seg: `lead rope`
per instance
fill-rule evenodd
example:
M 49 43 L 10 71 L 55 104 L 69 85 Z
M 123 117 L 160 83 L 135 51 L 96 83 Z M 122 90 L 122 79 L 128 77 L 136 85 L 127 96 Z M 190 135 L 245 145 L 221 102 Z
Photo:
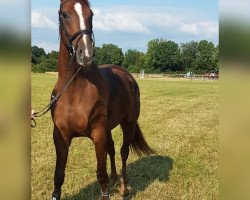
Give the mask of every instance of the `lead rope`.
M 78 70 L 76 72 L 66 85 L 64 86 L 60 93 L 55 96 L 50 102 L 48 105 L 44 107 L 41 111 L 37 112 L 32 112 L 31 115 L 31 126 L 32 128 L 36 127 L 36 123 L 35 118 L 40 117 L 47 113 L 52 107 L 53 109 L 53 107 L 58 100 L 62 94 L 67 88 L 71 83 L 77 75 L 81 69 L 82 67 L 83 66 L 79 66 Z

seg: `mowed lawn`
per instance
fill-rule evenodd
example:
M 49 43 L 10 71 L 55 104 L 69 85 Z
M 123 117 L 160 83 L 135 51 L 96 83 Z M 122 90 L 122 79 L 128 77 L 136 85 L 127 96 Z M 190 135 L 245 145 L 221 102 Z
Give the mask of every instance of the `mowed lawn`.
M 209 81 L 175 80 L 148 80 L 137 80 L 139 84 L 141 92 L 141 114 L 139 120 L 140 125 L 146 139 L 150 146 L 156 150 L 158 154 L 150 157 L 145 157 L 139 158 L 135 155 L 130 153 L 128 161 L 128 175 L 130 194 L 130 199 L 145 200 L 164 200 L 173 199 L 208 200 L 219 199 L 219 195 L 218 180 L 219 176 L 218 161 L 218 132 L 219 128 L 218 105 L 218 95 L 219 91 L 218 82 Z M 72 141 L 66 171 L 65 182 L 62 188 L 62 199 L 67 200 L 91 200 L 100 199 L 100 190 L 96 180 L 96 162 L 93 144 L 91 140 L 87 138 L 77 138 Z M 32 155 L 31 159 L 32 167 L 32 199 L 36 200 L 41 199 L 51 199 L 51 195 L 53 188 L 53 178 L 55 162 L 55 152 L 52 133 L 53 124 L 49 113 L 37 120 L 37 127 L 32 129 L 31 142 Z M 51 92 L 56 80 L 56 76 L 43 74 L 32 74 L 32 107 L 37 110 L 43 108 L 49 101 Z M 121 166 L 120 150 L 122 139 L 121 127 L 117 127 L 113 132 L 113 138 L 115 142 L 116 154 L 116 162 L 119 175 Z M 115 187 L 111 188 L 111 199 L 122 199 L 119 195 L 119 183 Z M 110 164 L 108 159 L 108 172 L 110 175 Z

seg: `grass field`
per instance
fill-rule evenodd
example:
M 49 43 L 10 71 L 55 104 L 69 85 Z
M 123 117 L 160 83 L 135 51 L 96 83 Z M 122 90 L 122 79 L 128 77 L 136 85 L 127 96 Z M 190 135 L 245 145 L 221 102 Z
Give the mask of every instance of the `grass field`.
M 141 92 L 141 113 L 139 121 L 142 130 L 149 145 L 157 151 L 158 155 L 139 158 L 131 153 L 128 160 L 128 174 L 130 193 L 131 199 L 142 200 L 164 200 L 173 199 L 208 200 L 219 199 L 219 193 L 218 180 L 219 176 L 218 161 L 218 132 L 219 128 L 218 105 L 218 92 L 219 94 L 218 82 L 183 80 L 138 80 Z M 65 182 L 62 188 L 62 199 L 67 200 L 78 200 L 83 199 L 94 200 L 100 198 L 100 190 L 96 181 L 96 162 L 94 150 L 91 140 L 84 138 L 73 139 L 70 149 L 70 152 L 66 170 Z M 50 199 L 53 188 L 53 177 L 55 161 L 55 153 L 52 135 L 52 121 L 49 113 L 37 120 L 37 128 L 32 129 L 32 199 L 36 200 L 41 199 Z M 56 80 L 56 76 L 40 74 L 32 74 L 32 107 L 38 111 L 49 102 L 50 94 Z M 113 130 L 113 138 L 115 142 L 116 152 L 116 162 L 119 175 L 121 167 L 121 160 L 119 154 L 122 140 L 120 126 Z M 111 199 L 121 199 L 117 187 L 112 188 Z M 108 161 L 108 172 L 110 175 L 110 166 Z

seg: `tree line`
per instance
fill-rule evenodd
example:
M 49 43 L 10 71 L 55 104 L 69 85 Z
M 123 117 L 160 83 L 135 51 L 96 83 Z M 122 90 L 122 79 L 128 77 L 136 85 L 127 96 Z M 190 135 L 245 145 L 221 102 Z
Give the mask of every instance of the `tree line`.
M 219 45 L 216 46 L 211 42 L 204 40 L 199 41 L 194 41 L 178 44 L 172 41 L 161 39 L 155 39 L 148 42 L 146 54 L 137 50 L 129 49 L 124 54 L 122 50 L 119 46 L 112 44 L 105 44 L 100 47 L 95 47 L 95 61 L 97 65 L 108 64 L 112 64 L 120 66 L 132 73 L 137 73 L 143 70 L 147 73 L 185 73 L 189 71 L 198 74 L 213 72 L 218 73 L 219 71 L 218 61 L 219 57 Z M 32 46 L 32 71 L 35 72 L 56 71 L 58 52 L 54 51 L 46 54 L 43 48 Z

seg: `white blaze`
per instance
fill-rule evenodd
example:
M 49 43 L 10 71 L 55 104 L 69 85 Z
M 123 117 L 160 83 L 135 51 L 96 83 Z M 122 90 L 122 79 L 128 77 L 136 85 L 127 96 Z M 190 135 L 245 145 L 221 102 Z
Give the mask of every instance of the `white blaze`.
M 82 11 L 82 7 L 80 3 L 76 3 L 74 6 L 75 10 L 78 15 L 80 23 L 80 28 L 81 30 L 85 30 L 86 28 L 84 20 Z M 85 56 L 88 57 L 89 57 L 89 52 L 87 46 L 87 36 L 85 33 L 83 36 L 83 42 L 85 46 Z
M 81 30 L 86 29 L 85 25 L 82 11 L 82 7 L 80 3 L 76 3 L 74 7 L 79 17 L 80 25 Z

